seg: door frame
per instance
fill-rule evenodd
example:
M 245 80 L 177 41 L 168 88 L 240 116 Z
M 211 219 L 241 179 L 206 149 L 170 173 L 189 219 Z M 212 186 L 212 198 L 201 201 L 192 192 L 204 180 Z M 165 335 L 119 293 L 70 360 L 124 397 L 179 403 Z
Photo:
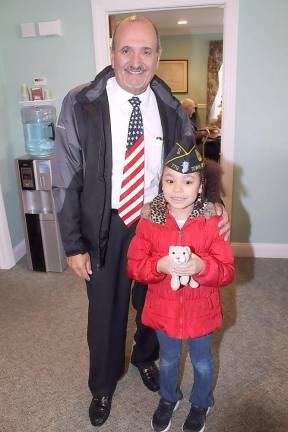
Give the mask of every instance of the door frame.
M 0 269 L 9 269 L 15 265 L 15 259 L 13 249 L 12 247 L 10 234 L 7 219 L 4 203 L 1 185 L 0 183 Z
M 137 5 L 138 1 L 132 0 L 112 0 L 91 0 L 93 32 L 95 62 L 96 68 L 96 73 L 100 72 L 104 67 L 110 64 L 109 39 L 109 15 L 121 13 L 133 13 L 149 11 L 155 11 L 171 9 L 199 8 L 208 7 L 224 7 L 223 57 L 224 72 L 223 99 L 222 135 L 221 142 L 221 164 L 223 171 L 223 182 L 225 193 L 224 202 L 231 219 L 232 203 L 233 180 L 234 145 L 235 133 L 236 91 L 237 53 L 239 0 L 157 0 L 157 5 L 155 8 L 155 0 L 145 0 L 145 8 Z

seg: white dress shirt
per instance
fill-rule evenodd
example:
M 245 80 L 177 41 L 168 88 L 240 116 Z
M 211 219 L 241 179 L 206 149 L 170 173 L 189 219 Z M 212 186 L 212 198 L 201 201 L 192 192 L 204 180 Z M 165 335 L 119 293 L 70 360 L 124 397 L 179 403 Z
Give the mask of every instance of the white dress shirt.
M 140 108 L 142 115 L 144 130 L 144 176 L 145 180 L 144 191 L 144 202 L 150 202 L 158 193 L 159 183 L 162 172 L 163 154 L 163 135 L 161 122 L 157 103 L 155 95 L 149 86 L 144 93 L 137 95 L 141 101 Z M 132 109 L 129 99 L 134 96 L 121 88 L 117 83 L 115 77 L 108 80 L 106 89 L 108 96 L 111 123 L 112 145 L 112 192 L 111 207 L 116 210 L 119 206 L 119 200 L 126 149 L 127 137 L 129 121 Z

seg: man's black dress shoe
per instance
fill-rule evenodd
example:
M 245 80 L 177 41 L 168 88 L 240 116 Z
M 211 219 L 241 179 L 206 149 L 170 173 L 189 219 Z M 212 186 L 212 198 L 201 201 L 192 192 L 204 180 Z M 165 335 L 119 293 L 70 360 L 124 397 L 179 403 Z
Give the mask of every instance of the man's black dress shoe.
M 155 392 L 159 390 L 160 388 L 160 383 L 159 370 L 155 363 L 150 364 L 152 365 L 142 367 L 138 367 L 142 380 L 145 386 L 151 391 Z
M 112 399 L 112 395 L 102 396 L 104 395 L 100 396 L 93 396 L 89 409 L 89 415 L 91 423 L 94 426 L 99 426 L 103 425 L 108 418 L 110 413 Z

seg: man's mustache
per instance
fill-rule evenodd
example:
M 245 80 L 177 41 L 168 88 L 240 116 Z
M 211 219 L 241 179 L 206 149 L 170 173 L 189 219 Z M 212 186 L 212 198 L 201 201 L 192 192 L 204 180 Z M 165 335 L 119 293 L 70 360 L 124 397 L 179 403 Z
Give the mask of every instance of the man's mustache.
M 127 66 L 129 67 L 125 68 L 127 71 L 132 72 L 145 72 L 146 70 L 147 69 L 143 66 L 134 67 L 132 66 Z

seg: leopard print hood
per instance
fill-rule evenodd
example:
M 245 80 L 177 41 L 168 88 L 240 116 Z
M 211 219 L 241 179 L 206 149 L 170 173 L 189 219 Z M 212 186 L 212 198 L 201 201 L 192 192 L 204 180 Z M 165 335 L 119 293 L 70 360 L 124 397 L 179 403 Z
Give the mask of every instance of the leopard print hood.
M 141 214 L 142 218 L 148 219 L 152 222 L 156 224 L 166 224 L 167 201 L 166 203 L 164 195 L 165 194 L 161 193 L 155 197 L 152 202 L 145 204 L 142 209 Z M 193 209 L 188 219 L 193 219 L 201 215 L 208 219 L 216 215 L 215 208 L 213 204 L 207 201 L 202 201 L 200 196 L 196 201 Z

